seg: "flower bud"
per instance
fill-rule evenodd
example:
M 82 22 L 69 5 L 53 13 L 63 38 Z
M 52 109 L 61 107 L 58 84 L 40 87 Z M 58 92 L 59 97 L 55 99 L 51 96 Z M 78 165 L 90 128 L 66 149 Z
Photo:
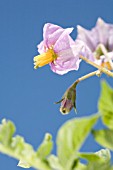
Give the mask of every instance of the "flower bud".
M 72 109 L 73 108 L 74 108 L 76 112 L 76 102 L 75 104 L 76 96 L 76 89 L 75 89 L 78 82 L 73 83 L 75 84 L 71 84 L 73 85 L 69 87 L 64 94 L 62 98 L 59 102 L 56 102 L 56 104 L 61 103 L 60 112 L 65 115 L 66 114 L 68 114 Z

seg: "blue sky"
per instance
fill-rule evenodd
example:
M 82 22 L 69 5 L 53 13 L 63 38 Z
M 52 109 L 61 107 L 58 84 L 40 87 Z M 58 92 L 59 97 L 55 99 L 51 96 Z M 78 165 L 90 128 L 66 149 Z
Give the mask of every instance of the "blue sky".
M 43 67 L 38 70 L 33 70 L 33 57 L 38 54 L 36 46 L 42 39 L 42 29 L 44 24 L 48 22 L 60 25 L 65 28 L 68 27 L 75 27 L 75 29 L 71 35 L 74 39 L 76 36 L 76 27 L 78 24 L 83 26 L 88 29 L 94 26 L 98 17 L 102 17 L 107 22 L 113 23 L 113 0 L 97 0 L 93 1 L 89 0 L 21 0 L 1 0 L 0 3 L 0 73 L 0 120 L 4 118 L 12 120 L 16 125 L 17 129 L 17 133 L 24 136 L 26 141 L 32 144 L 36 149 L 42 140 L 45 133 L 50 132 L 53 136 L 54 141 L 59 128 L 63 123 L 71 118 L 79 117 L 89 115 L 97 112 L 97 99 L 99 98 L 100 90 L 100 78 L 93 77 L 81 83 L 77 88 L 77 106 L 78 114 L 77 116 L 73 110 L 69 115 L 65 116 L 61 115 L 59 111 L 59 105 L 55 105 L 54 102 L 59 100 L 65 91 L 75 79 L 96 69 L 83 62 L 81 64 L 79 71 L 74 71 L 62 76 L 53 73 L 48 66 Z M 21 169 L 15 165 L 17 165 L 17 161 L 4 155 L 0 155 L 0 170 L 11 170 L 13 169 L 18 170 Z M 96 151 L 101 148 L 92 141 L 92 137 L 91 136 L 83 148 L 84 151 Z M 102 74 L 102 78 L 106 78 L 112 87 L 113 80 Z M 98 128 L 101 126 L 98 123 Z

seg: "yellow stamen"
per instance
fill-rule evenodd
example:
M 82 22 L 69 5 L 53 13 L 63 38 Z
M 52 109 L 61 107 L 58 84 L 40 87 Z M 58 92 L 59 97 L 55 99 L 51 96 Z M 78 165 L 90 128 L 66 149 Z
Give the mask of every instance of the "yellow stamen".
M 41 67 L 50 63 L 55 60 L 56 60 L 57 56 L 54 51 L 53 49 L 48 49 L 47 52 L 44 53 L 35 57 L 34 58 L 34 66 L 35 64 L 34 68 L 37 69 L 39 67 Z
M 109 62 L 102 62 L 101 66 L 104 67 L 109 70 L 112 70 L 111 66 Z

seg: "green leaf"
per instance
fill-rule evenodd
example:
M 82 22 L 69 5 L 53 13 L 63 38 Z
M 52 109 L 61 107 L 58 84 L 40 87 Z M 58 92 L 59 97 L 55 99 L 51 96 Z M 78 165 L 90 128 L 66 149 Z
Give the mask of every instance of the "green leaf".
M 113 129 L 113 89 L 104 81 L 102 81 L 101 85 L 102 91 L 101 89 L 101 94 L 98 105 L 99 112 L 102 114 L 102 119 L 103 123 L 111 129 Z
M 26 159 L 29 159 L 27 160 L 34 158 L 32 157 L 36 157 L 36 154 L 32 146 L 24 141 L 24 138 L 18 135 L 17 136 L 12 138 L 12 142 L 11 145 L 12 149 L 18 154 L 23 156 L 21 157 L 26 157 Z
M 79 153 L 78 155 L 80 158 L 88 160 L 89 162 L 93 162 L 101 160 L 100 159 L 100 157 L 94 153 Z
M 65 170 L 65 167 L 64 169 L 60 163 L 60 160 L 58 159 L 59 158 L 54 155 L 50 155 L 48 158 L 49 165 L 50 165 L 52 169 L 57 170 Z M 72 166 L 70 167 L 72 168 L 67 170 L 86 170 L 86 165 L 85 165 L 81 163 L 80 162 L 78 158 L 74 160 Z
M 93 161 L 89 162 L 88 166 L 87 167 L 88 170 L 92 170 L 90 169 L 95 170 L 101 170 L 99 169 L 106 170 L 111 170 L 111 166 L 110 161 L 111 156 L 109 150 L 107 149 L 101 149 L 101 150 L 95 153 L 95 154 L 99 156 L 100 159 L 97 161 Z
M 4 120 L 3 118 L 2 123 L 0 126 L 0 143 L 3 143 L 5 145 L 9 145 L 11 143 L 12 137 L 15 131 L 15 127 L 13 123 L 10 121 L 6 122 L 5 118 Z
M 105 162 L 109 162 L 111 158 L 111 155 L 109 149 L 102 149 L 97 152 L 94 153 L 99 156 L 100 160 L 101 161 Z
M 57 159 L 59 158 L 54 155 L 50 155 L 47 159 L 51 168 L 54 169 L 60 170 L 64 170 L 60 163 L 59 159 Z
M 14 124 L 10 121 L 3 120 L 1 125 L 0 126 L 0 151 L 1 153 L 6 154 L 19 160 L 21 160 L 18 165 L 19 166 L 26 168 L 30 167 L 31 166 L 35 168 L 35 169 L 42 170 L 51 170 L 51 169 L 46 160 L 44 161 L 40 158 L 37 156 L 37 152 L 34 151 L 33 147 L 29 144 L 25 142 L 23 137 L 17 135 L 16 137 L 11 136 L 14 134 L 15 128 Z
M 93 153 L 79 153 L 80 158 L 82 158 L 88 160 L 88 162 L 87 166 L 85 170 L 101 170 L 99 169 L 106 170 L 110 170 L 111 167 L 110 162 L 111 154 L 110 156 L 110 151 L 107 149 L 101 149 L 100 151 Z
M 52 136 L 48 133 L 46 133 L 44 139 L 42 143 L 39 147 L 37 151 L 37 156 L 42 159 L 45 159 L 51 152 L 53 147 Z
M 57 151 L 58 157 L 63 167 L 65 167 L 69 170 L 73 164 L 73 160 L 74 162 L 77 158 L 76 156 L 76 152 L 80 149 L 86 138 L 90 132 L 92 128 L 97 121 L 99 117 L 100 116 L 96 114 L 96 115 L 91 116 L 83 118 L 74 119 L 70 120 L 63 125 L 60 129 L 57 136 Z
M 112 150 L 113 150 L 113 130 L 105 129 L 101 130 L 93 130 L 92 133 L 96 141 L 97 142 L 101 145 Z
M 87 166 L 79 162 L 78 163 L 76 166 L 77 167 L 75 167 L 71 170 L 87 170 Z
M 99 161 L 104 162 L 110 161 L 111 155 L 109 149 L 102 149 L 97 152 L 93 153 L 78 153 L 78 156 L 81 158 L 88 160 L 90 162 L 99 162 L 97 161 L 101 162 Z

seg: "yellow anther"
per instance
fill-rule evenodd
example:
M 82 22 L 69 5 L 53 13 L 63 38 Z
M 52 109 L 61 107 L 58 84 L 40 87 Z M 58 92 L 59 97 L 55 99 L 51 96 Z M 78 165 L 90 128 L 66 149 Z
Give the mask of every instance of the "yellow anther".
M 34 66 L 35 64 L 34 68 L 37 69 L 39 67 L 41 67 L 50 63 L 55 60 L 56 60 L 57 56 L 54 51 L 53 49 L 48 49 L 47 52 L 44 53 L 40 55 L 34 57 Z

